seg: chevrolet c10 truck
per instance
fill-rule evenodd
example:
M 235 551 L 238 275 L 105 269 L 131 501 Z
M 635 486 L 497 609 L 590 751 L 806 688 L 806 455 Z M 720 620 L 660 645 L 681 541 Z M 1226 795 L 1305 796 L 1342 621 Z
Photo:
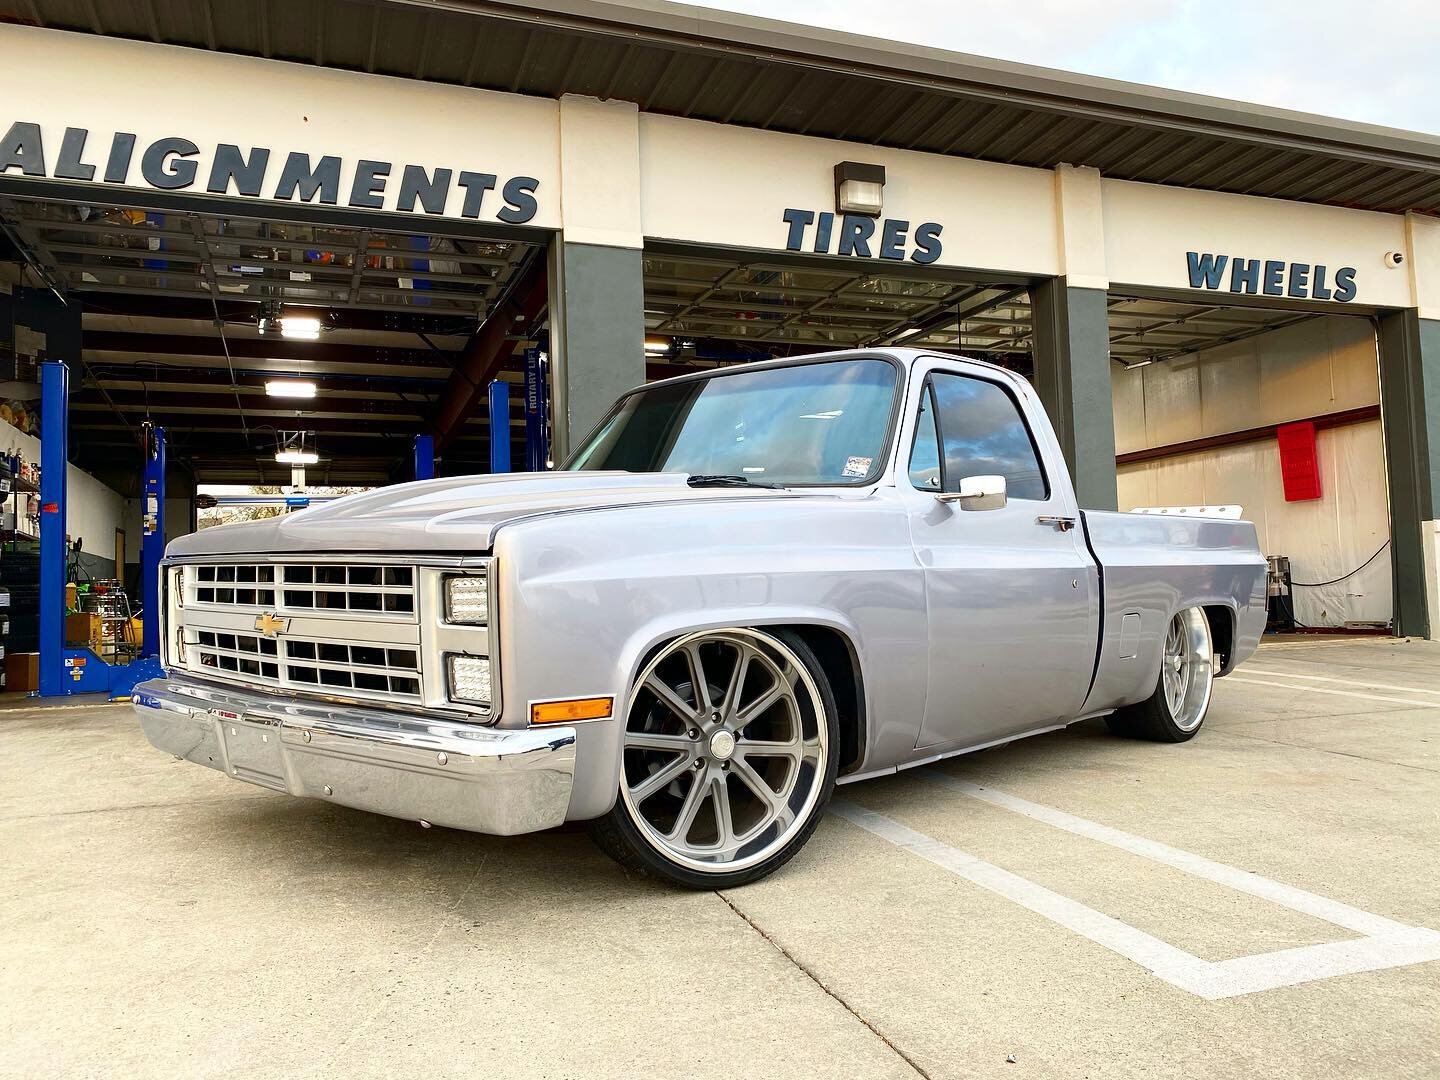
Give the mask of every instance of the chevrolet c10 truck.
M 627 867 L 692 887 L 717 889 L 758 879 L 786 863 L 812 834 L 835 787 L 1102 716 L 1117 734 L 1166 742 L 1192 739 L 1206 717 L 1213 682 L 1255 652 L 1265 621 L 1265 567 L 1253 525 L 1239 520 L 1081 510 L 1042 404 L 1024 378 L 986 363 L 912 349 L 839 352 L 700 372 L 644 386 L 623 397 L 559 472 L 445 478 L 378 489 L 276 519 L 209 529 L 172 542 L 164 562 L 163 678 L 139 685 L 133 699 L 142 728 L 155 747 L 253 784 L 428 824 L 507 835 L 587 820 L 598 843 Z

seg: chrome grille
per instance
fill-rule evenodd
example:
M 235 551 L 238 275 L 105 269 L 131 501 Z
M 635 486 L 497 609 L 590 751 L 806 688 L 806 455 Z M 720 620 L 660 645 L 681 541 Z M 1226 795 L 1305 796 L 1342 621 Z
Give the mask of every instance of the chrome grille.
M 494 588 L 488 590 L 490 611 L 482 624 L 451 623 L 446 617 L 446 580 L 454 575 L 493 574 L 491 559 L 446 557 L 412 562 L 373 553 L 350 558 L 331 554 L 266 556 L 239 554 L 176 560 L 166 564 L 163 662 L 168 667 L 219 682 L 240 684 L 285 697 L 313 696 L 336 701 L 462 713 L 486 723 L 500 714 Z M 452 654 L 483 658 L 492 665 L 492 698 L 488 703 L 454 697 L 444 658 Z
M 361 615 L 414 619 L 416 610 L 414 567 L 401 565 L 330 563 L 206 563 L 187 568 L 186 604 L 266 611 Z
M 419 647 L 359 643 L 286 636 L 278 639 L 230 631 L 187 627 L 184 633 L 187 666 L 224 678 L 228 675 L 256 684 L 346 696 L 380 696 L 392 700 L 419 701 L 421 693 Z

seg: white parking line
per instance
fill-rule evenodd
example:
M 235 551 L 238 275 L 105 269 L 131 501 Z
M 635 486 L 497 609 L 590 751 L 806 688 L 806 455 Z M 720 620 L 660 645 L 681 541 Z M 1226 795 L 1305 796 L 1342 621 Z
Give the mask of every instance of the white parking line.
M 1252 679 L 1233 674 L 1225 677 L 1226 684 L 1231 682 L 1310 693 L 1408 705 L 1417 708 L 1440 708 L 1440 702 L 1389 696 L 1282 682 L 1275 679 Z
M 989 804 L 1012 811 L 1070 833 L 1096 841 L 1232 889 L 1249 894 L 1358 933 L 1371 936 L 1411 929 L 1405 925 L 1293 887 L 1144 838 L 1011 795 L 952 777 L 943 773 L 926 770 L 927 778 Z
M 1408 965 L 1440 959 L 1440 932 L 1401 923 L 1263 877 L 1060 811 L 938 773 L 929 776 L 970 797 L 1240 891 L 1362 934 L 1359 938 L 1210 962 L 1014 873 L 980 859 L 878 813 L 836 799 L 830 810 L 861 828 L 956 875 L 1032 911 L 1140 965 L 1168 983 L 1210 1001 L 1348 974 Z
M 1440 689 L 1432 689 L 1374 682 L 1362 679 L 1343 679 L 1306 674 L 1246 664 L 1244 670 L 1248 672 L 1299 680 L 1332 683 L 1374 689 L 1434 695 L 1440 695 Z

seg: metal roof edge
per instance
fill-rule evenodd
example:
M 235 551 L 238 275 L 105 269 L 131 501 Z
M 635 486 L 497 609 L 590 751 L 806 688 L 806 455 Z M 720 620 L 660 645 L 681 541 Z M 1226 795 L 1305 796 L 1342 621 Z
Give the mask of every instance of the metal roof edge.
M 806 66 L 892 81 L 950 86 L 953 91 L 1055 111 L 1300 148 L 1361 152 L 1369 163 L 1381 155 L 1412 168 L 1440 171 L 1440 136 L 1066 71 L 661 0 L 375 0 L 382 5 L 538 22 L 665 45 L 731 53 L 760 60 Z

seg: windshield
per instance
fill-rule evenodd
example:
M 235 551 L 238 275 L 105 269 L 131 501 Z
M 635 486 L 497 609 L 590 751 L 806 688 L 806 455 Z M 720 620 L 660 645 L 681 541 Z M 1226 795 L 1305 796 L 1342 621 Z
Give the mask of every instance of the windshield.
M 703 476 L 742 477 L 753 483 L 779 485 L 842 485 L 864 483 L 882 466 L 898 375 L 895 365 L 880 358 L 817 362 L 746 371 L 648 388 L 628 395 L 566 467 L 572 470 L 619 470 L 635 472 L 681 472 Z

